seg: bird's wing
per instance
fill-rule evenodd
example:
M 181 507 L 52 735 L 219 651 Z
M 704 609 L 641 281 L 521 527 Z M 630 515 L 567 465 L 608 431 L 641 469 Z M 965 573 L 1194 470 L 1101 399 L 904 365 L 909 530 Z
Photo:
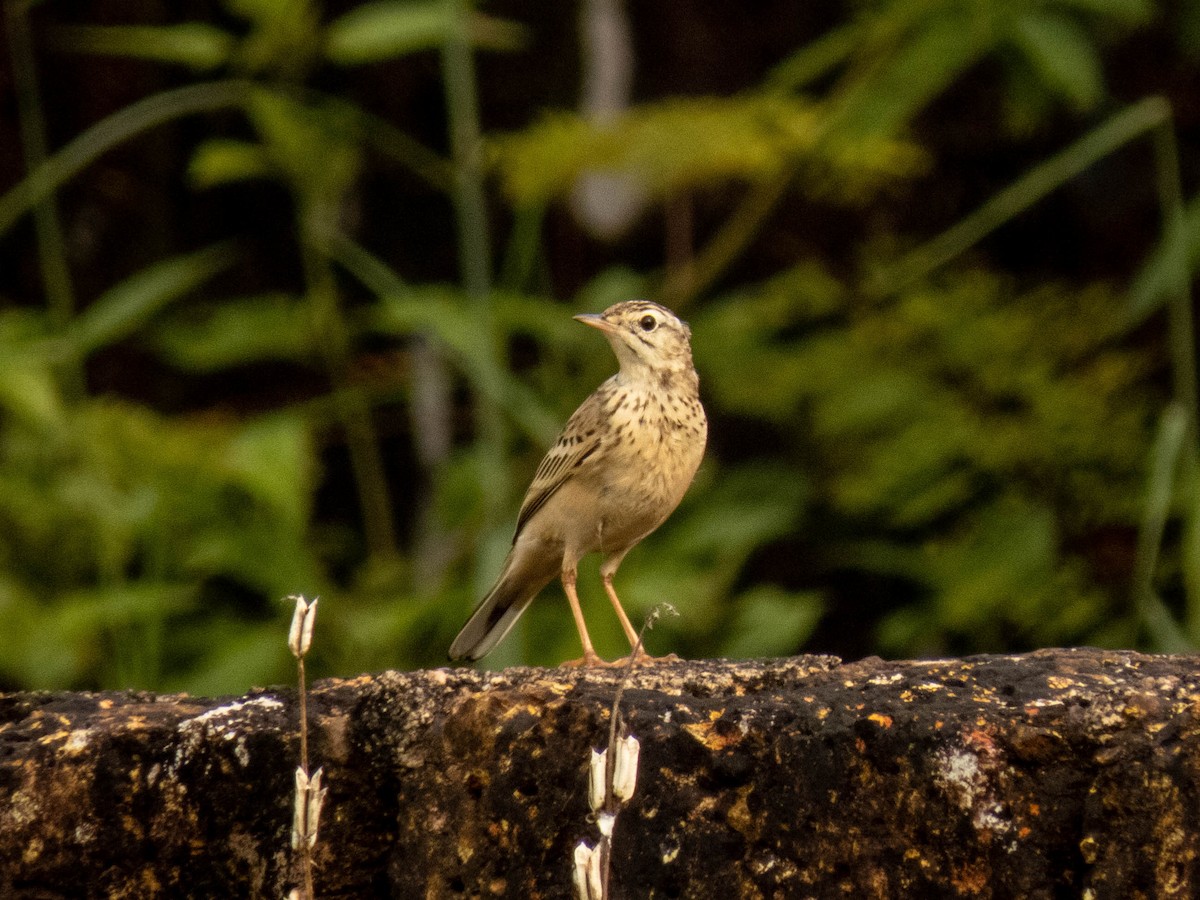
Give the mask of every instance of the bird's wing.
M 599 391 L 587 399 L 570 418 L 556 441 L 541 462 L 528 489 L 519 512 L 514 543 L 527 522 L 553 495 L 566 482 L 577 475 L 580 469 L 600 448 L 602 440 L 600 424 L 602 403 Z

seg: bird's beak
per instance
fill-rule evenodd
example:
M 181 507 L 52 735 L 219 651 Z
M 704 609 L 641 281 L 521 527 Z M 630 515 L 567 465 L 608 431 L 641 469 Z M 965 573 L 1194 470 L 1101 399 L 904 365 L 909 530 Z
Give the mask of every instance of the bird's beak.
M 616 327 L 607 320 L 601 314 L 581 314 L 573 316 L 576 320 L 607 333 L 615 333 Z

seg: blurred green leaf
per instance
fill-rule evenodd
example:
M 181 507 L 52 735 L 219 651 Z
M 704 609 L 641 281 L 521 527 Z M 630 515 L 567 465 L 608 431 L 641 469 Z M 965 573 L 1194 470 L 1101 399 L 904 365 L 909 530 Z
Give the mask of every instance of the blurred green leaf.
M 297 298 L 283 294 L 225 300 L 219 305 L 211 305 L 184 311 L 158 324 L 151 333 L 152 346 L 166 359 L 178 367 L 199 372 L 210 372 L 263 361 L 307 361 L 316 354 L 311 325 Z
M 791 593 L 775 587 L 763 585 L 745 592 L 736 601 L 736 615 L 719 652 L 720 656 L 737 659 L 769 657 L 792 653 L 802 646 L 818 624 L 822 611 L 822 603 L 816 593 Z
M 35 427 L 50 427 L 61 420 L 64 412 L 63 401 L 48 349 L 47 325 L 42 316 L 26 310 L 2 310 L 0 314 L 0 357 L 5 361 L 0 367 L 0 409 Z
M 1186 635 L 1180 627 L 1174 616 L 1158 596 L 1155 594 L 1148 598 L 1144 616 L 1145 627 L 1151 639 L 1155 652 L 1171 654 L 1196 654 L 1198 645 Z
M 1129 313 L 1132 321 L 1139 321 L 1160 307 L 1177 286 L 1180 272 L 1195 273 L 1200 267 L 1200 193 L 1185 205 L 1182 230 L 1178 231 L 1171 230 L 1162 240 L 1137 273 L 1129 289 L 1130 309 Z
M 440 2 L 395 2 L 391 0 L 375 0 L 355 7 L 331 23 L 326 30 L 326 53 L 330 60 L 343 65 L 369 63 L 421 50 L 439 48 L 444 38 L 447 22 L 446 5 Z
M 800 475 L 778 466 L 764 465 L 745 465 L 725 471 L 718 481 L 707 486 L 704 503 L 691 508 L 689 514 L 672 523 L 670 540 L 697 557 L 725 558 L 739 567 L 751 550 L 788 531 L 803 513 L 808 485 Z
M 197 72 L 210 71 L 229 63 L 236 40 L 231 35 L 217 27 L 198 22 L 173 25 L 153 26 L 61 26 L 54 31 L 54 40 L 66 49 L 86 54 L 129 57 L 185 66 Z
M 874 25 L 881 37 L 860 43 L 859 53 L 872 60 L 837 99 L 836 123 L 852 139 L 887 139 L 897 134 L 910 119 L 996 46 L 998 35 L 995 10 L 985 7 L 945 3 L 909 4 L 920 17 L 915 22 L 893 24 L 886 8 L 879 11 L 880 21 Z M 902 41 L 894 32 L 902 29 Z
M 306 105 L 282 94 L 260 89 L 253 93 L 249 107 L 250 117 L 262 137 L 268 155 L 303 205 L 302 215 L 316 214 L 329 220 L 316 223 L 323 229 L 332 229 L 338 206 L 359 172 L 360 150 L 354 134 L 355 125 L 346 111 L 339 108 Z
M 244 689 L 236 686 L 261 686 L 293 680 L 295 664 L 286 647 L 286 621 L 281 617 L 277 622 L 247 624 L 244 620 L 217 619 L 208 623 L 201 633 L 186 636 L 199 646 L 189 648 L 199 658 L 194 665 L 173 675 L 165 684 L 165 690 L 180 690 L 203 696 L 217 696 Z
M 448 20 L 445 4 L 436 0 L 376 0 L 355 7 L 331 23 L 326 30 L 326 55 L 333 62 L 344 65 L 355 65 L 376 62 L 419 51 L 440 48 L 445 39 Z M 516 49 L 524 44 L 526 36 L 523 26 L 474 12 L 470 21 L 471 39 L 476 46 L 495 49 Z
M 37 358 L 10 357 L 0 369 L 0 408 L 14 415 L 40 425 L 49 425 L 62 419 L 63 413 L 62 397 L 52 370 Z
M 1177 477 L 1189 430 L 1196 425 L 1189 421 L 1189 411 L 1180 402 L 1172 402 L 1163 412 L 1151 449 L 1146 480 L 1146 496 L 1142 511 L 1132 588 L 1140 627 L 1148 627 L 1152 632 L 1162 624 L 1152 621 L 1153 606 L 1157 600 L 1154 582 L 1164 530 L 1170 517 L 1172 502 L 1176 492 Z M 1158 636 L 1160 640 L 1164 637 L 1160 629 Z
M 128 336 L 141 327 L 166 306 L 195 290 L 231 264 L 234 258 L 230 245 L 220 244 L 193 253 L 177 256 L 148 266 L 108 290 L 91 304 L 72 324 L 64 337 L 64 342 L 70 353 L 79 357 L 85 357 L 96 350 Z
M 942 591 L 941 604 L 949 628 L 968 629 L 982 616 L 995 619 L 1001 610 L 1015 603 L 1028 602 L 1029 595 L 1041 593 L 1055 563 L 1057 534 L 1051 510 L 1038 505 L 1014 501 L 994 505 L 979 517 L 967 540 L 935 543 L 928 547 L 926 555 L 930 582 Z
M 854 199 L 888 181 L 917 173 L 925 159 L 913 145 L 894 140 L 858 139 L 838 143 L 824 140 L 823 111 L 811 102 L 776 94 L 749 94 L 731 98 L 676 98 L 637 106 L 615 121 L 599 125 L 576 114 L 560 113 L 547 116 L 538 124 L 492 143 L 492 158 L 508 197 L 520 205 L 540 204 L 569 195 L 577 179 L 586 172 L 616 170 L 632 173 L 654 197 L 662 198 L 697 188 L 711 189 L 728 180 L 752 181 L 776 176 L 801 164 L 811 169 L 810 183 L 836 199 Z
M 1066 8 L 1095 14 L 1124 24 L 1135 25 L 1143 24 L 1151 20 L 1158 12 L 1152 0 L 1056 0 L 1056 5 Z
M 310 511 L 309 505 L 314 487 L 314 449 L 308 427 L 303 418 L 293 415 L 277 414 L 254 419 L 242 426 L 232 437 L 225 451 L 225 462 L 237 483 L 245 487 L 250 495 L 266 505 L 294 528 L 302 531 L 306 528 Z
M 1078 110 L 1090 110 L 1105 94 L 1100 62 L 1095 44 L 1078 25 L 1066 17 L 1043 11 L 1030 11 L 1020 17 L 1014 31 L 1014 41 L 1030 64 L 1041 76 L 1045 84 L 1068 101 Z
M 321 10 L 315 0 L 225 0 L 225 4 L 230 10 L 248 21 L 251 27 L 238 46 L 237 57 L 241 68 L 250 72 L 275 72 L 286 78 L 297 78 L 307 71 L 318 55 L 321 27 Z
M 491 362 L 493 355 L 486 351 L 484 343 L 490 338 L 482 330 L 478 316 L 463 296 L 452 289 L 432 286 L 411 289 L 405 296 L 387 296 L 376 306 L 368 320 L 369 327 L 377 333 L 395 335 L 431 334 L 450 351 L 452 360 L 471 381 L 474 388 L 493 402 L 501 404 L 529 434 L 544 442 L 551 440 L 561 426 L 547 412 L 541 402 L 520 382 Z
M 51 607 L 38 602 L 32 595 L 22 594 L 13 585 L 0 583 L 0 613 L 8 623 L 21 626 L 10 631 L 0 673 L 32 688 L 48 689 L 89 683 L 100 672 L 114 673 L 120 666 L 155 670 L 161 662 L 160 658 L 114 659 L 115 645 L 121 634 L 188 609 L 195 600 L 195 590 L 187 585 L 143 582 L 89 588 L 59 596 Z M 123 642 L 123 651 L 140 656 L 155 655 L 152 647 L 136 642 Z
M 199 188 L 207 188 L 223 184 L 267 176 L 273 173 L 269 158 L 260 144 L 231 139 L 208 139 L 196 148 L 188 167 L 188 177 L 192 184 Z
M 857 23 L 851 23 L 832 30 L 796 51 L 775 67 L 768 77 L 767 87 L 774 90 L 795 90 L 806 87 L 815 80 L 825 75 L 832 69 L 841 64 L 852 54 L 856 44 L 861 38 L 861 26 Z

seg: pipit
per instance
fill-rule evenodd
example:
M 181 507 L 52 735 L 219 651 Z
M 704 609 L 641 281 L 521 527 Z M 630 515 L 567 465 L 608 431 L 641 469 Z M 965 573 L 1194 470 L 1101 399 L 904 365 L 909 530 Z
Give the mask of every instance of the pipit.
M 613 587 L 613 577 L 627 552 L 664 522 L 681 501 L 702 459 L 707 437 L 707 420 L 698 395 L 698 377 L 693 366 L 688 325 L 663 306 L 644 300 L 616 303 L 601 314 L 575 315 L 576 319 L 603 332 L 617 355 L 620 369 L 581 404 L 539 466 L 520 508 L 513 544 L 497 582 L 476 609 L 448 650 L 451 658 L 477 660 L 492 650 L 505 636 L 535 597 L 556 575 L 560 576 L 583 647 L 582 665 L 604 665 L 592 646 L 575 588 L 579 559 L 595 551 L 604 556 L 600 569 L 604 587 L 632 648 L 639 639 Z

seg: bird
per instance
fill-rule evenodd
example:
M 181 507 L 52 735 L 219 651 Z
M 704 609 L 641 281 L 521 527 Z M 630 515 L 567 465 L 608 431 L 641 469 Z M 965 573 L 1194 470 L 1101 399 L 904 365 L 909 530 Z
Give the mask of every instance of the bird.
M 568 665 L 609 665 L 594 652 L 576 591 L 577 565 L 584 555 L 602 553 L 600 569 L 603 585 L 634 653 L 639 638 L 622 606 L 612 580 L 625 555 L 671 515 L 688 489 L 704 455 L 708 428 L 692 357 L 690 327 L 667 308 L 649 300 L 629 300 L 613 304 L 601 314 L 579 314 L 573 318 L 604 333 L 616 356 L 620 369 L 582 402 L 538 467 L 519 510 L 512 546 L 494 586 L 482 599 L 449 648 L 451 660 L 478 660 L 495 648 L 542 589 L 556 577 L 560 577 L 583 648 L 583 656 Z M 653 659 L 640 652 L 637 662 Z

